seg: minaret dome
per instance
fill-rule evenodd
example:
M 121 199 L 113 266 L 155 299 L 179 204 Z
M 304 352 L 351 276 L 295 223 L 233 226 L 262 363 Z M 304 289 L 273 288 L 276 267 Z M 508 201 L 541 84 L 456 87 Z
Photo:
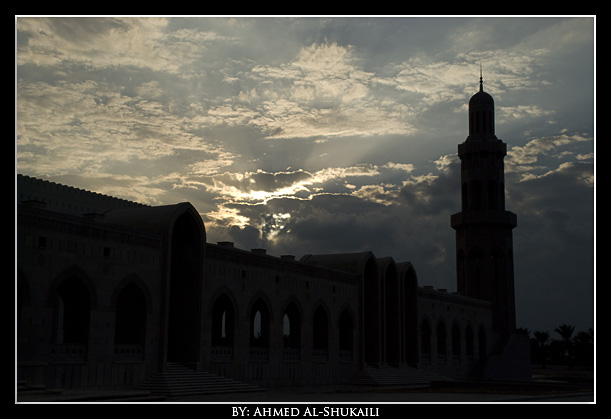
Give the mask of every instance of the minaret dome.
M 466 140 L 496 140 L 494 124 L 494 101 L 491 95 L 487 93 L 483 90 L 483 78 L 480 74 L 480 85 L 479 92 L 472 96 L 469 102 L 469 136 Z

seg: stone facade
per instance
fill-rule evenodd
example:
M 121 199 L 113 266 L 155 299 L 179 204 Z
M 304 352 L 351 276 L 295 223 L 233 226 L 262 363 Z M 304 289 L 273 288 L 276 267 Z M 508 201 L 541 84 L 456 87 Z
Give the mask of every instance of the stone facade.
M 195 208 L 187 203 L 158 207 L 143 206 L 111 199 L 96 207 L 99 195 L 19 175 L 17 218 L 17 337 L 19 378 L 54 388 L 85 387 L 116 388 L 133 386 L 167 367 L 168 362 L 184 362 L 196 369 L 263 386 L 345 384 L 366 365 L 389 368 L 415 367 L 453 378 L 468 378 L 490 356 L 498 338 L 491 329 L 491 303 L 419 285 L 413 264 L 396 262 L 391 258 L 377 258 L 372 252 L 334 255 L 307 255 L 298 260 L 289 255 L 270 256 L 263 249 L 241 250 L 228 243 L 205 243 L 205 228 Z M 57 206 L 48 209 L 46 202 L 62 202 L 58 189 L 69 196 L 81 195 L 83 214 L 57 211 Z

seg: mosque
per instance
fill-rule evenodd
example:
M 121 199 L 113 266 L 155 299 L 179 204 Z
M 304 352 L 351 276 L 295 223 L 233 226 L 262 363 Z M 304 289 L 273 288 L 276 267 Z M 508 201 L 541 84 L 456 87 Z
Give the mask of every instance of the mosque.
M 187 202 L 161 206 L 149 206 L 22 175 L 16 175 L 16 380 L 51 389 L 83 388 L 98 389 L 144 389 L 169 395 L 256 388 L 308 385 L 379 385 L 425 383 L 438 380 L 530 380 L 529 337 L 516 333 L 512 233 L 517 224 L 516 214 L 505 210 L 504 171 L 506 144 L 495 136 L 494 99 L 484 91 L 481 77 L 479 90 L 469 101 L 469 136 L 457 147 L 461 163 L 461 211 L 451 216 L 451 226 L 456 232 L 457 292 L 420 285 L 414 265 L 367 252 L 343 254 L 309 254 L 298 260 L 292 255 L 271 256 L 263 249 L 242 250 L 229 242 L 207 243 L 205 226 L 196 208 Z

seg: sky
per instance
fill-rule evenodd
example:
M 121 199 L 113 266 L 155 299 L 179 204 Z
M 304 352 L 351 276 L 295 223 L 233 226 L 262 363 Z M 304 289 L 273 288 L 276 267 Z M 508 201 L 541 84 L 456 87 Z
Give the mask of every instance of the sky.
M 575 333 L 595 327 L 595 16 L 468 17 L 383 16 L 215 16 L 203 17 L 159 16 L 91 17 L 15 16 L 16 101 L 15 172 L 150 205 L 192 202 L 205 223 L 208 242 L 231 241 L 241 249 L 264 248 L 274 256 L 372 251 L 377 257 L 393 257 L 397 262 L 412 261 L 420 284 L 456 291 L 455 231 L 450 227 L 450 215 L 460 211 L 460 165 L 456 147 L 468 137 L 467 102 L 478 90 L 481 70 L 485 90 L 495 98 L 496 136 L 508 145 L 505 161 L 506 209 L 517 214 L 518 225 L 513 232 L 517 326 L 533 331 L 550 331 L 562 324 L 575 325 Z

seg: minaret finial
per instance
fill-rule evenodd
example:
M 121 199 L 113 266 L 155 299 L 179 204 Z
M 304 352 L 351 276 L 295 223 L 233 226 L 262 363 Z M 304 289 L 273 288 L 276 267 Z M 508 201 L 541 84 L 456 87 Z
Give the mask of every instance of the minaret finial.
M 483 90 L 483 82 L 482 67 L 481 60 L 480 63 L 480 92 L 484 91 Z

